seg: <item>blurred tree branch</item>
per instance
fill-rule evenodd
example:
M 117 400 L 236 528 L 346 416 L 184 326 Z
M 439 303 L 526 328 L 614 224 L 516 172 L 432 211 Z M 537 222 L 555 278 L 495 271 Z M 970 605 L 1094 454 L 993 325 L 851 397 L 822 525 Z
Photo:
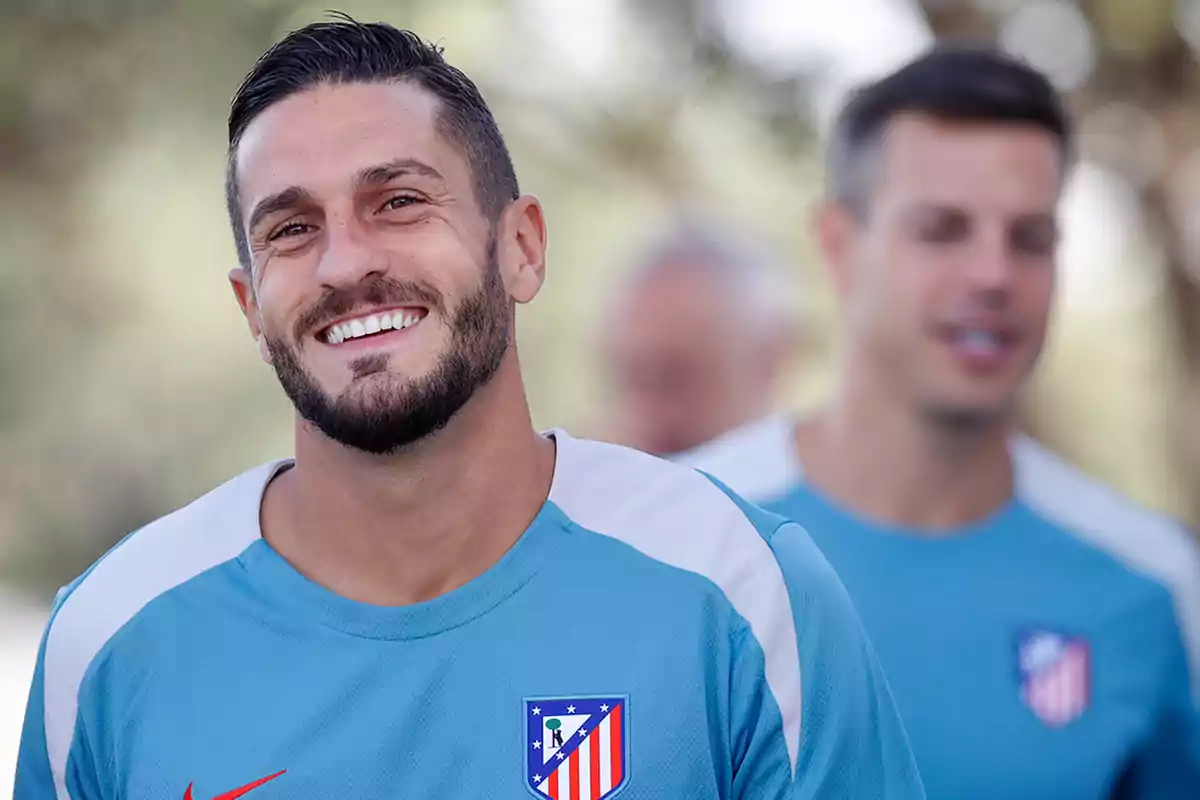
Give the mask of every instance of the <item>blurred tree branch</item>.
M 204 3 L 164 3 L 143 0 L 88 0 L 95 13 L 64 13 L 69 0 L 20 0 L 21 8 L 59 11 L 14 14 L 0 3 L 0 238 L 6 268 L 0 274 L 0 523 L 22 532 L 5 571 L 48 594 L 126 532 L 194 495 L 254 431 L 267 425 L 259 387 L 223 369 L 210 376 L 201 370 L 168 375 L 155 365 L 97 366 L 127 309 L 112 275 L 99 274 L 87 257 L 90 243 L 75 222 L 96 201 L 79 193 L 79 173 L 102 163 L 111 147 L 140 141 L 131 127 L 150 121 L 174 132 L 199 128 L 220 147 L 228 95 L 262 48 L 303 13 L 291 0 L 214 0 Z M 476 69 L 492 104 L 516 110 L 504 127 L 535 144 L 540 166 L 565 184 L 603 182 L 614 171 L 639 187 L 651 186 L 666 203 L 713 190 L 681 137 L 690 128 L 729 116 L 753 130 L 752 145 L 767 152 L 754 169 L 809 163 L 816 142 L 810 103 L 818 73 L 770 74 L 727 37 L 711 14 L 711 0 L 646 3 L 625 3 L 644 39 L 621 43 L 620 59 L 660 65 L 662 74 L 639 75 L 627 85 L 607 86 L 604 99 L 568 86 L 559 95 L 529 88 L 537 83 L 499 58 L 492 69 Z M 1193 437 L 1175 437 L 1188 464 L 1195 465 L 1200 417 L 1184 399 L 1200 397 L 1200 321 L 1187 206 L 1170 180 L 1200 137 L 1200 100 L 1191 52 L 1173 29 L 1152 48 L 1128 44 L 1126 31 L 1153 26 L 1122 24 L 1117 0 L 1086 2 L 1088 17 L 1122 44 L 1102 47 L 1097 72 L 1072 100 L 1082 116 L 1118 101 L 1146 108 L 1160 124 L 1168 148 L 1167 169 L 1141 188 L 1143 205 L 1164 234 L 1188 382 L 1179 406 Z M 520 28 L 519 5 L 381 1 L 371 6 L 398 24 L 451 29 L 476 12 L 491 25 L 501 18 Z M 995 39 L 1000 21 L 969 3 L 926 0 L 923 8 L 935 32 Z M 107 408 L 88 410 L 99 399 L 132 407 L 126 418 Z M 1124 0 L 1131 7 L 1159 6 L 1163 0 Z M 530 44 L 517 33 L 506 56 Z M 728 168 L 734 168 L 746 154 L 730 154 Z M 505 37 L 489 28 L 479 41 Z
M 628 7 L 642 29 L 647 30 L 659 57 L 669 60 L 670 80 L 652 76 L 607 103 L 583 93 L 575 97 L 548 97 L 527 93 L 523 86 L 493 81 L 488 87 L 488 95 L 510 105 L 552 115 L 556 124 L 572 140 L 572 149 L 582 150 L 608 166 L 616 166 L 654 187 L 668 202 L 694 194 L 699 187 L 677 139 L 679 122 L 689 106 L 700 98 L 728 105 L 730 113 L 745 114 L 767 128 L 781 156 L 788 158 L 813 152 L 814 132 L 808 108 L 803 104 L 817 75 L 799 74 L 770 80 L 718 31 L 708 10 L 710 0 L 679 0 L 667 3 L 629 3 Z M 636 54 L 624 53 L 621 58 L 636 58 Z M 517 115 L 514 125 L 523 124 Z

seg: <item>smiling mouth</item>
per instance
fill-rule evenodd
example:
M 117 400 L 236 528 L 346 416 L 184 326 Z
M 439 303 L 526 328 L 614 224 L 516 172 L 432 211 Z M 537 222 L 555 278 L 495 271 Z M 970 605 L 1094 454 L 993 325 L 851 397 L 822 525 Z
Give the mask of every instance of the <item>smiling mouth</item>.
M 354 340 L 363 339 L 390 332 L 404 330 L 417 324 L 427 316 L 428 309 L 413 307 L 388 309 L 343 319 L 326 327 L 317 333 L 317 338 L 326 344 L 335 345 Z
M 1014 351 L 1020 340 L 1019 333 L 1015 329 L 983 326 L 955 325 L 941 331 L 941 338 L 957 355 L 971 361 L 992 361 L 1004 358 Z
M 983 349 L 993 349 L 1009 345 L 1015 342 L 1016 336 L 1011 330 L 993 329 L 965 326 L 957 326 L 948 331 L 948 336 L 951 341 L 965 346 Z

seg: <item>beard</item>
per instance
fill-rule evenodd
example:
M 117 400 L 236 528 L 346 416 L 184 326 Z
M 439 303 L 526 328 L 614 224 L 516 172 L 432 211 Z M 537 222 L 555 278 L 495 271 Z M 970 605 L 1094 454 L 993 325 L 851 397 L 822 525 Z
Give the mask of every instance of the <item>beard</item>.
M 954 406 L 948 405 L 933 406 L 925 408 L 925 416 L 937 429 L 959 436 L 971 436 L 999 425 L 1007 418 L 1005 409 Z
M 368 355 L 351 363 L 352 383 L 336 397 L 326 392 L 300 360 L 298 349 L 284 340 L 266 339 L 278 380 L 300 416 L 329 438 L 350 448 L 376 455 L 393 454 L 441 430 L 497 372 L 509 347 L 511 310 L 496 260 L 496 244 L 493 237 L 489 242 L 483 280 L 478 291 L 464 300 L 451 319 L 451 342 L 429 374 L 410 381 L 387 373 L 389 355 Z M 300 319 L 305 334 L 322 321 L 347 313 L 359 305 L 403 304 L 417 298 L 434 310 L 445 310 L 440 294 L 426 286 L 382 277 L 359 292 L 332 292 Z

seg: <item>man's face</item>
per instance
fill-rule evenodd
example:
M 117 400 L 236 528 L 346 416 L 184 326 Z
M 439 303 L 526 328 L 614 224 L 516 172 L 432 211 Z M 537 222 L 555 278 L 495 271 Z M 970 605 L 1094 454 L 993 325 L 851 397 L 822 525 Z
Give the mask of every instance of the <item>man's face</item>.
M 494 231 L 475 200 L 469 161 L 436 127 L 438 101 L 431 94 L 403 82 L 317 86 L 272 105 L 249 125 L 236 154 L 241 203 L 253 265 L 252 293 L 243 274 L 235 279 L 235 288 L 266 360 L 270 361 L 299 414 L 337 442 L 372 453 L 390 453 L 441 428 L 495 372 L 508 349 L 512 307 L 497 267 Z
M 1064 162 L 1057 143 L 1049 133 L 1032 126 L 950 123 L 910 114 L 890 122 L 876 163 L 876 179 L 864 219 L 853 222 L 849 246 L 844 248 L 843 283 L 852 351 L 884 379 L 882 385 L 933 416 L 949 422 L 974 424 L 1004 415 L 1035 364 L 1044 343 L 1055 285 L 1056 209 L 1063 183 Z
M 773 377 L 770 347 L 753 347 L 755 335 L 738 300 L 721 291 L 721 283 L 702 271 L 666 265 L 638 281 L 621 297 L 605 322 L 603 347 L 617 438 L 625 444 L 662 456 L 688 450 L 747 422 L 769 402 Z

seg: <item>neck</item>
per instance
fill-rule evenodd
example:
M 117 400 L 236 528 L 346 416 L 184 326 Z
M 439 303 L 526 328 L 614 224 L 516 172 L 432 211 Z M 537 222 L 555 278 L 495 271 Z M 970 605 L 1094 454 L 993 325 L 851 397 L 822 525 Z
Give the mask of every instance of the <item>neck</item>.
M 302 421 L 297 424 L 295 466 L 271 483 L 263 503 L 263 529 L 268 542 L 301 573 L 344 597 L 378 606 L 406 605 L 435 598 L 466 583 L 486 571 L 517 541 L 546 501 L 553 472 L 554 445 L 533 431 L 515 357 L 510 356 L 490 382 L 479 390 L 444 429 L 392 456 L 374 456 L 349 449 L 327 438 Z
M 796 444 L 808 482 L 859 515 L 888 524 L 927 531 L 931 536 L 955 530 L 991 515 L 1012 497 L 1012 473 L 1007 444 L 1008 422 L 1003 420 L 969 429 L 942 424 L 895 400 L 895 393 L 882 386 L 856 385 L 848 380 L 842 384 L 832 408 L 797 427 Z

